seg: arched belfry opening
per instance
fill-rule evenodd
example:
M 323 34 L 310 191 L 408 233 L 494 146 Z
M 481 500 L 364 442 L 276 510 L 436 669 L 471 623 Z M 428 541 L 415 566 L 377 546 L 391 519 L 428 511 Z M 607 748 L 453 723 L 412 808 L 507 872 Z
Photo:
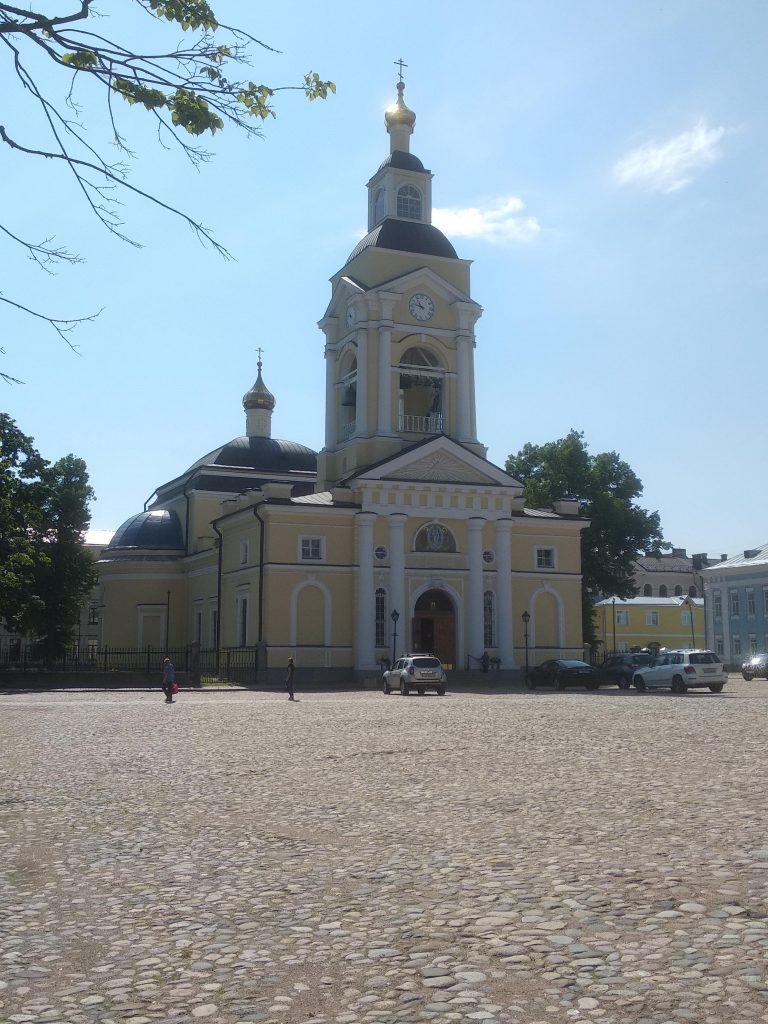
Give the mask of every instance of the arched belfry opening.
M 412 647 L 414 652 L 430 653 L 436 655 L 447 668 L 454 668 L 456 658 L 456 611 L 451 597 L 444 590 L 432 589 L 423 593 L 416 602 L 412 624 Z
M 357 407 L 358 369 L 357 359 L 354 351 L 350 350 L 345 353 L 340 361 L 338 383 L 339 433 L 341 441 L 349 437 L 354 433 L 356 428 Z
M 445 370 L 437 356 L 429 348 L 416 346 L 408 349 L 401 358 L 399 366 L 399 432 L 438 434 L 443 432 L 444 420 L 444 392 Z

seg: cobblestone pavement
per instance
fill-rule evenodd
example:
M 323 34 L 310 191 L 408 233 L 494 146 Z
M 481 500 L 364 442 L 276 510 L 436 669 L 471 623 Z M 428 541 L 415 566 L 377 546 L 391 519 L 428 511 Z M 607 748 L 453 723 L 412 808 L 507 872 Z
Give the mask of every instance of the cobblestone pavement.
M 768 1020 L 768 813 L 766 808 L 768 683 L 733 678 L 723 695 L 603 692 L 387 697 L 373 692 L 299 694 L 295 705 L 276 694 L 183 694 L 169 707 L 158 692 L 0 695 L 0 1020 L 16 1022 L 234 1022 L 329 1024 L 478 1021 L 534 1024 L 599 1021 L 605 1024 L 744 1024 Z

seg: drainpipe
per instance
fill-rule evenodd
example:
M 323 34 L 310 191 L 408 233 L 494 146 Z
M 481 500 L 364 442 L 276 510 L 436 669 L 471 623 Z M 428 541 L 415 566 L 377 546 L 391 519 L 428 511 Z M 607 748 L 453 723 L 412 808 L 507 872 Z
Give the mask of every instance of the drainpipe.
M 217 612 L 215 641 L 216 651 L 216 674 L 218 679 L 219 674 L 220 660 L 220 644 L 221 610 L 222 574 L 223 542 L 223 536 L 214 520 L 211 524 L 219 539 L 218 550 L 217 575 Z
M 253 510 L 255 518 L 259 521 L 260 527 L 259 558 L 259 574 L 258 597 L 259 601 L 258 620 L 258 642 L 261 643 L 263 639 L 263 603 L 264 581 L 264 560 L 265 538 L 265 523 L 259 513 L 259 506 L 255 505 Z
M 185 520 L 185 555 L 189 555 L 190 550 L 189 539 L 190 509 L 190 500 L 187 488 L 189 481 L 186 481 L 184 485 L 183 493 L 186 505 Z

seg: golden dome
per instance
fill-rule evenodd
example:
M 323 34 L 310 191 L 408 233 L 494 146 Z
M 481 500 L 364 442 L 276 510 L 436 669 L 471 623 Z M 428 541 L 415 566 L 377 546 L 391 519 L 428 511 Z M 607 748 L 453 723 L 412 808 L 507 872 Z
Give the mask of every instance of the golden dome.
M 243 406 L 245 410 L 256 409 L 264 409 L 270 411 L 274 410 L 276 402 L 275 398 L 266 387 L 262 378 L 262 363 L 260 359 L 257 364 L 258 368 L 257 379 L 253 386 L 243 397 Z
M 415 113 L 406 106 L 403 97 L 405 85 L 402 80 L 397 83 L 398 96 L 396 104 L 385 112 L 385 122 L 389 132 L 395 127 L 404 126 L 412 129 L 415 123 L 416 117 Z

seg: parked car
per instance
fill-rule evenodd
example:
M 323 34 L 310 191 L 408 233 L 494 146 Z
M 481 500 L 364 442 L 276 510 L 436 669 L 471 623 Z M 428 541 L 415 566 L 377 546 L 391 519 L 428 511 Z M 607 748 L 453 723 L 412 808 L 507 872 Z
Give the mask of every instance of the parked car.
M 392 668 L 384 672 L 382 677 L 383 691 L 387 695 L 397 688 L 403 696 L 408 696 L 412 688 L 422 695 L 429 689 L 441 696 L 445 695 L 447 684 L 447 677 L 440 660 L 433 655 L 421 654 L 413 654 L 404 656 L 397 660 Z
M 634 672 L 633 682 L 638 691 L 653 688 L 671 688 L 673 692 L 684 693 L 690 688 L 700 688 L 707 687 L 713 692 L 720 693 L 727 681 L 727 673 L 718 655 L 713 652 L 705 650 L 674 650 L 660 655 L 648 666 Z
M 597 689 L 599 685 L 596 670 L 590 665 L 583 661 L 563 659 L 550 659 L 530 669 L 526 683 L 529 689 L 533 689 L 540 685 L 550 685 L 562 690 L 569 686 L 585 686 L 589 689 Z
M 768 681 L 768 654 L 755 654 L 745 661 L 742 665 L 742 674 L 744 679 L 749 681 L 756 677 L 765 677 Z
M 626 653 L 609 656 L 596 670 L 600 684 L 609 683 L 616 683 L 621 689 L 628 689 L 632 682 L 632 678 L 635 671 L 650 664 L 652 657 L 651 653 L 642 653 Z

